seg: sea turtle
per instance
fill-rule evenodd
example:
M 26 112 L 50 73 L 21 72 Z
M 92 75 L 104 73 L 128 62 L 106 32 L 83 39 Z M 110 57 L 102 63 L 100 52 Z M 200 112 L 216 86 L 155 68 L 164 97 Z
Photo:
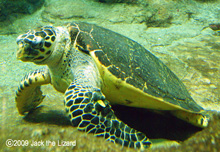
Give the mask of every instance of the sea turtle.
M 203 108 L 196 103 L 189 94 L 184 85 L 170 69 L 156 57 L 138 43 L 126 37 L 112 31 L 93 24 L 81 22 L 74 22 L 64 26 L 57 27 L 51 26 L 45 26 L 39 29 L 31 30 L 17 38 L 18 49 L 17 54 L 17 59 L 27 62 L 32 62 L 38 65 L 47 65 L 48 68 L 37 70 L 26 75 L 22 80 L 17 90 L 15 99 L 19 113 L 23 114 L 30 111 L 40 104 L 45 97 L 40 89 L 41 85 L 52 84 L 56 90 L 65 94 L 65 98 L 64 103 L 70 120 L 73 126 L 77 126 L 78 130 L 85 131 L 89 133 L 93 133 L 97 136 L 104 136 L 104 138 L 112 142 L 121 144 L 123 146 L 133 147 L 139 149 L 144 149 L 150 147 L 151 143 L 144 133 L 135 130 L 130 127 L 118 119 L 111 108 L 111 104 L 117 104 L 134 107 L 148 108 L 149 109 L 170 111 L 171 114 L 196 126 L 205 127 L 208 125 L 208 117 L 203 112 Z

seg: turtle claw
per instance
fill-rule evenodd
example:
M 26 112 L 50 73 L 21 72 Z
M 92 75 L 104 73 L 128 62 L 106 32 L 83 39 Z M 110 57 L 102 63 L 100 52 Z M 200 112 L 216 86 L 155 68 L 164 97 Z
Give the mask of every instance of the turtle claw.
M 106 107 L 105 103 L 101 100 L 98 100 L 97 103 L 103 107 Z

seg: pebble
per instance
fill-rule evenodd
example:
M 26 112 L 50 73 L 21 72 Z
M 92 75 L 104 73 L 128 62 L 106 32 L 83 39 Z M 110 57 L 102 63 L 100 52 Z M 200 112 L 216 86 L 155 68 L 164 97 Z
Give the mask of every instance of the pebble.
M 213 89 L 217 89 L 216 85 L 212 84 L 210 84 L 210 88 Z
M 49 133 L 49 129 L 44 130 L 40 129 L 36 129 L 32 131 L 31 137 L 43 137 L 41 136 L 45 135 Z
M 202 78 L 201 80 L 200 78 L 200 83 L 201 81 L 203 85 L 207 85 L 211 83 L 210 79 L 206 78 Z

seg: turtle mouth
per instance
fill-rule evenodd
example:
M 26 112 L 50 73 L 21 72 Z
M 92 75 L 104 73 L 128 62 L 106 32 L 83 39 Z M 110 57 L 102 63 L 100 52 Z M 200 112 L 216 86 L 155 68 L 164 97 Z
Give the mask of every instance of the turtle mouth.
M 19 44 L 19 48 L 18 48 L 16 56 L 18 57 L 16 58 L 22 61 L 30 61 L 36 57 L 39 53 L 37 50 L 33 49 L 28 45 Z
M 17 59 L 23 61 L 30 61 L 35 57 L 29 56 L 28 56 L 23 52 L 25 51 L 19 50 L 17 52 Z

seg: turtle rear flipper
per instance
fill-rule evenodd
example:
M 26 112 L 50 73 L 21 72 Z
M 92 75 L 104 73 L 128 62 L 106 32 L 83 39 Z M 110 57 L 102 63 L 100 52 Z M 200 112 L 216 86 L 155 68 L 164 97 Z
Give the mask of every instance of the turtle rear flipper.
M 85 131 L 89 133 L 93 133 L 97 136 L 102 136 L 108 141 L 121 144 L 122 146 L 139 149 L 145 149 L 150 147 L 151 143 L 144 133 L 138 131 L 131 128 L 116 117 L 109 103 L 102 94 L 100 90 L 96 89 L 92 91 L 85 87 L 72 83 L 67 90 L 65 94 L 65 101 L 66 109 L 69 115 L 69 117 L 73 126 L 77 126 L 78 130 Z
M 178 118 L 183 120 L 195 126 L 202 128 L 204 128 L 208 126 L 209 118 L 208 113 L 204 111 L 204 110 L 198 113 L 186 112 L 187 111 L 174 110 L 176 111 L 171 111 L 171 114 L 177 117 Z
M 26 75 L 21 81 L 17 91 L 16 90 L 16 95 L 15 99 L 17 108 L 20 114 L 22 115 L 26 112 L 28 112 L 30 111 L 39 105 L 43 100 L 45 96 L 43 95 L 42 94 L 42 90 L 41 92 L 40 86 L 45 84 L 49 84 L 51 80 L 50 81 L 50 76 L 48 70 L 36 70 Z

